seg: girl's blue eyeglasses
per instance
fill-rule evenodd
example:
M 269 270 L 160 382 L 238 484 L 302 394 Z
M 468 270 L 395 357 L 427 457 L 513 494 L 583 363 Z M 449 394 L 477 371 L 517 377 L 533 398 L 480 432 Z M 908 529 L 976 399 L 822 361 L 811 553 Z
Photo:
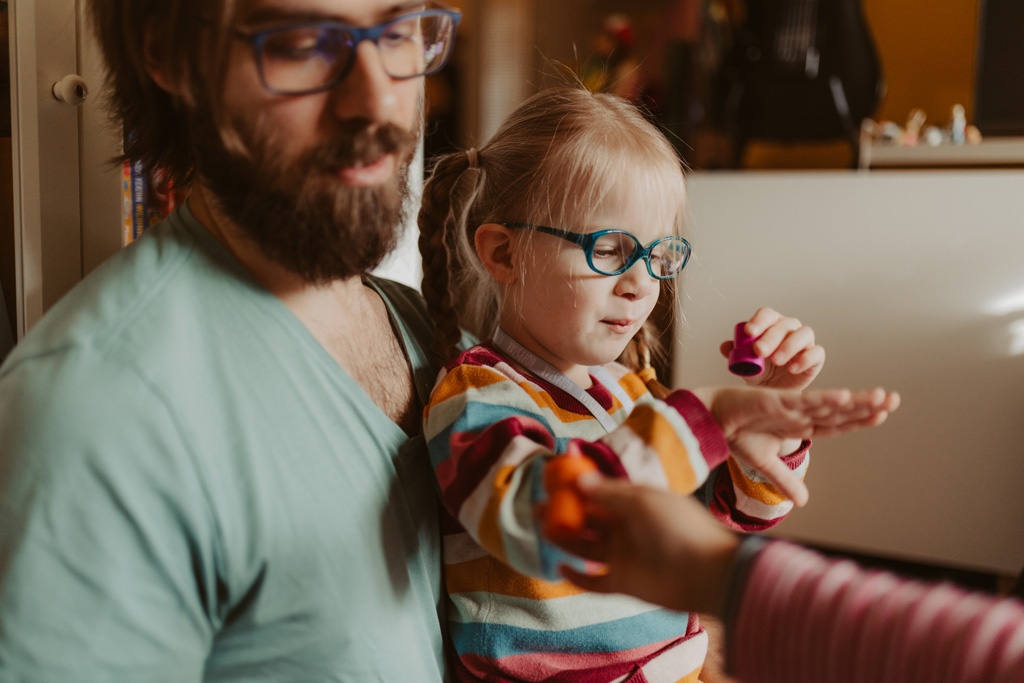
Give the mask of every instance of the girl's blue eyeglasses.
M 300 95 L 325 91 L 335 87 L 348 75 L 355 61 L 358 45 L 365 40 L 377 45 L 384 71 L 393 79 L 406 79 L 433 74 L 443 67 L 451 54 L 456 28 L 461 17 L 460 12 L 437 6 L 428 9 L 401 14 L 373 26 L 359 27 L 332 21 L 317 21 L 277 25 L 263 29 L 234 29 L 235 34 L 251 43 L 258 71 L 264 88 L 273 94 Z
M 584 234 L 545 226 L 519 222 L 505 222 L 499 224 L 514 229 L 527 229 L 558 237 L 579 246 L 585 252 L 588 264 L 593 271 L 602 275 L 613 276 L 624 273 L 640 259 L 645 261 L 648 273 L 654 278 L 660 280 L 670 280 L 677 276 L 685 266 L 691 254 L 691 246 L 686 239 L 672 234 L 655 240 L 645 247 L 632 233 L 617 229 L 607 229 Z

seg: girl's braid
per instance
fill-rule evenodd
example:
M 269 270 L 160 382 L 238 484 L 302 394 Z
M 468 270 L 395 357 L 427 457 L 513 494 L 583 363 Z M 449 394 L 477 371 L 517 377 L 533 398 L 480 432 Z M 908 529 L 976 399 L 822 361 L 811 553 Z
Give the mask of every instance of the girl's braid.
M 424 189 L 418 221 L 420 231 L 419 248 L 423 262 L 422 292 L 429 312 L 436 324 L 434 349 L 445 361 L 453 357 L 461 337 L 459 316 L 453 301 L 453 292 L 459 289 L 452 282 L 452 276 L 460 273 L 458 242 L 465 227 L 460 217 L 464 212 L 461 208 L 459 186 L 468 166 L 466 154 L 454 153 L 439 158 Z

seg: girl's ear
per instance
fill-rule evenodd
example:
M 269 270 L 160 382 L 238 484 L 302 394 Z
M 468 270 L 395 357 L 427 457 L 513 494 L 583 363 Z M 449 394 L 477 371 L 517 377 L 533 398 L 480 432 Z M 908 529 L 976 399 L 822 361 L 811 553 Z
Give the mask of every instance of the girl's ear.
M 511 230 L 503 225 L 491 223 L 478 226 L 474 236 L 474 242 L 477 253 L 484 266 L 493 278 L 500 284 L 509 284 L 515 281 L 516 277 L 513 256 L 513 248 Z

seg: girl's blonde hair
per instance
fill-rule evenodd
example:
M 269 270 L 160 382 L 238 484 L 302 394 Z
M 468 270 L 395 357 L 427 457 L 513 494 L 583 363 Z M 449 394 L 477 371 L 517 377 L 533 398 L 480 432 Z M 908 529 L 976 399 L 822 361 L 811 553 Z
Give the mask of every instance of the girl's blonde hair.
M 475 252 L 474 231 L 483 224 L 516 221 L 580 230 L 608 194 L 625 182 L 630 190 L 674 205 L 673 234 L 681 234 L 685 213 L 684 170 L 673 146 L 633 104 L 617 96 L 571 87 L 559 87 L 541 91 L 518 106 L 483 148 L 440 156 L 424 188 L 419 224 L 424 273 L 422 288 L 429 310 L 437 324 L 437 351 L 447 358 L 453 356 L 463 328 L 483 340 L 491 336 L 498 321 L 500 292 Z M 653 345 L 650 339 L 641 339 L 640 344 Z

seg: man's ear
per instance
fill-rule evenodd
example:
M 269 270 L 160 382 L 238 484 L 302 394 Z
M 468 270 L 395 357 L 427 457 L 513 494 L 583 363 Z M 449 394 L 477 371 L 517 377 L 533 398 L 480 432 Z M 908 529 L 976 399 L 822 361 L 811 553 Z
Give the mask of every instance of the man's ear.
M 474 236 L 474 242 L 477 253 L 484 266 L 495 280 L 499 283 L 506 284 L 513 282 L 516 278 L 513 256 L 513 248 L 511 230 L 503 225 L 488 223 L 478 227 Z
M 151 79 L 162 89 L 172 95 L 181 95 L 177 81 L 171 75 L 165 54 L 163 54 L 163 47 L 157 39 L 157 31 L 151 21 L 145 28 L 143 48 L 144 66 Z

